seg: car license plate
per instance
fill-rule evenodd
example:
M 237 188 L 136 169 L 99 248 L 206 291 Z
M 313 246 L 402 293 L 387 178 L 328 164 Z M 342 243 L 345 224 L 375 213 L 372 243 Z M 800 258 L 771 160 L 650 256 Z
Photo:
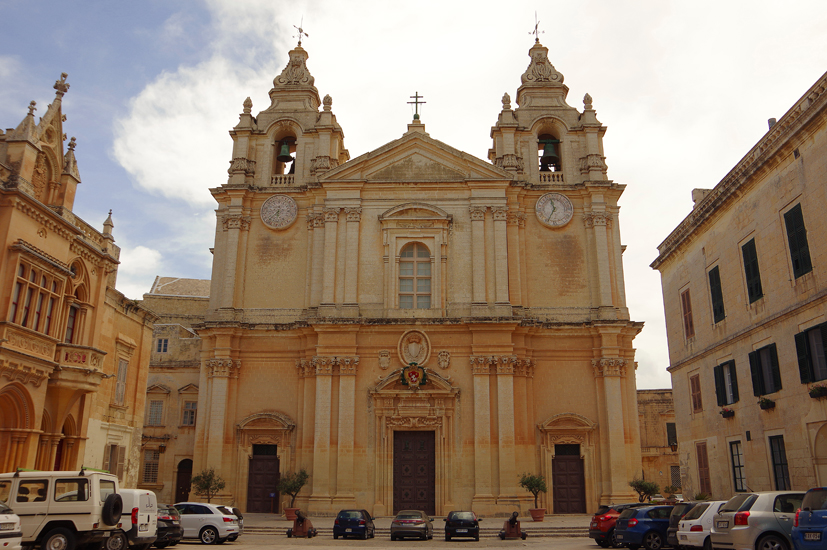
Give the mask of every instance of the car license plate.
M 720 528 L 724 529 L 728 528 L 728 521 L 718 521 L 716 524 L 716 528 Z
M 686 540 L 688 539 L 687 535 L 680 535 L 680 539 L 682 540 Z
M 616 535 L 616 539 L 621 540 L 625 537 L 622 536 L 624 535 L 618 534 Z
M 140 525 L 139 526 L 139 531 L 148 531 L 148 524 L 142 524 Z
M 805 532 L 804 535 L 804 540 L 811 541 L 820 541 L 821 539 L 821 532 Z
M 466 529 L 457 529 L 456 532 L 459 533 L 466 533 L 469 531 Z
M 354 531 L 350 528 L 346 529 L 346 532 L 350 532 Z
M 111 532 L 107 530 L 103 532 L 103 535 L 105 538 L 110 536 L 111 534 Z

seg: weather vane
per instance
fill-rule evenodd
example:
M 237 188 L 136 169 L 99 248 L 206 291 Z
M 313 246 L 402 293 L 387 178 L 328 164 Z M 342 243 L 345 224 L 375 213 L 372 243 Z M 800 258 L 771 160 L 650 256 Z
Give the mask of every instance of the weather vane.
M 539 34 L 542 34 L 546 31 L 540 31 L 538 30 L 539 22 L 537 18 L 537 13 L 535 10 L 535 26 L 533 31 L 529 32 L 529 34 L 534 34 L 535 36 L 535 42 L 539 44 Z
M 412 102 L 406 102 L 409 104 L 414 104 L 415 106 L 415 112 L 414 119 L 417 120 L 419 119 L 418 106 L 422 104 L 425 104 L 427 102 L 421 101 L 418 100 L 421 99 L 425 96 L 419 96 L 417 91 L 416 93 L 415 91 L 415 96 L 409 96 L 409 97 L 415 100 Z
M 292 25 L 297 29 L 298 33 L 294 38 L 298 38 L 298 45 L 300 48 L 302 40 L 302 36 L 309 37 L 309 36 L 305 31 L 304 33 L 303 24 L 303 15 L 299 26 Z

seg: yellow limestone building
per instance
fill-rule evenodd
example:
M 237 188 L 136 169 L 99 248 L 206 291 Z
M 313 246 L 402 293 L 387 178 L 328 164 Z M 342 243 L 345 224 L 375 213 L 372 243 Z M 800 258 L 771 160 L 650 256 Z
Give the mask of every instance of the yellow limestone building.
M 602 503 L 632 499 L 628 481 L 641 470 L 633 340 L 643 324 L 631 321 L 625 302 L 618 200 L 625 186 L 607 179 L 601 126 L 587 94 L 582 112 L 567 104 L 563 76 L 549 62 L 545 46 L 535 42 L 513 106 L 505 93 L 487 162 L 432 138 L 417 115 L 400 138 L 351 160 L 328 95 L 321 99 L 307 65 L 308 53 L 298 44 L 269 93 L 271 104 L 254 117 L 249 97 L 231 135 L 234 143 L 228 183 L 211 191 L 218 205 L 210 304 L 204 323 L 195 326 L 203 342 L 193 472 L 213 466 L 227 482 L 223 497 L 250 511 L 278 510 L 283 504 L 274 489 L 279 475 L 305 467 L 311 477 L 296 503 L 310 513 L 331 513 L 345 507 L 364 507 L 377 516 L 412 507 L 437 514 L 460 508 L 490 515 L 534 507 L 531 495 L 517 485 L 521 472 L 543 474 L 550 485 L 540 504 L 551 513 L 586 513 Z

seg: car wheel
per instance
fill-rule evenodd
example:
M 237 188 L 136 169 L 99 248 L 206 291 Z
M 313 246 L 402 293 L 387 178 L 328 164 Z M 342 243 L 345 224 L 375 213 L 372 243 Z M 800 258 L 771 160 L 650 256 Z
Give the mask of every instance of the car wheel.
M 338 540 L 339 536 L 338 534 L 334 534 L 333 536 L 334 540 Z
M 42 550 L 74 550 L 76 544 L 75 535 L 67 529 L 63 528 L 56 528 L 47 533 L 45 537 L 42 540 L 40 545 Z
M 199 538 L 202 544 L 215 544 L 218 539 L 218 535 L 216 530 L 212 527 L 205 527 L 200 531 Z
M 478 534 L 474 536 L 475 540 L 475 541 L 479 541 L 479 534 Z
M 608 540 L 596 540 L 596 544 L 601 547 L 604 548 L 608 548 L 611 544 L 612 543 Z
M 397 539 L 398 538 L 394 535 L 391 535 L 391 541 L 396 541 Z
M 451 535 L 450 535 L 446 533 L 445 536 L 445 541 L 450 541 L 451 539 Z
M 620 548 L 624 545 L 618 541 L 616 537 L 616 531 L 617 530 L 613 529 L 608 533 L 608 538 L 610 542 L 611 547 L 616 548 Z
M 105 540 L 104 546 L 105 550 L 126 550 L 128 546 L 128 542 L 124 533 L 119 531 L 120 532 L 113 532 L 110 537 Z
M 711 537 L 708 536 L 704 541 L 703 546 L 703 550 L 713 550 L 712 544 L 711 541 Z
M 220 539 L 216 539 L 215 543 L 218 544 L 223 544 L 229 539 L 225 538 L 218 538 Z
M 366 530 L 359 538 L 362 540 L 367 540 L 368 536 L 368 534 Z
M 167 548 L 166 547 L 170 544 L 167 542 L 164 542 L 160 543 L 156 543 L 154 546 L 159 549 Z
M 663 546 L 663 540 L 660 534 L 654 531 L 651 531 L 644 536 L 643 543 L 647 550 L 660 550 Z
M 774 535 L 769 535 L 762 538 L 759 542 L 757 546 L 757 550 L 789 550 L 786 541 Z
M 638 550 L 640 547 L 640 545 L 634 544 L 630 544 L 626 546 L 631 550 Z

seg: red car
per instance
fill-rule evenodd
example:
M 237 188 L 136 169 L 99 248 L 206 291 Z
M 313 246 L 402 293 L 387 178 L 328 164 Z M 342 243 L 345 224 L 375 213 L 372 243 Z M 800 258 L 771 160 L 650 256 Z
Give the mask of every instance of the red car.
M 632 503 L 629 504 L 602 505 L 594 515 L 590 523 L 589 530 L 589 537 L 595 540 L 597 544 L 603 548 L 610 547 L 617 548 L 623 546 L 615 540 L 615 527 L 617 519 L 621 512 L 629 508 L 642 506 L 645 504 L 639 503 Z

